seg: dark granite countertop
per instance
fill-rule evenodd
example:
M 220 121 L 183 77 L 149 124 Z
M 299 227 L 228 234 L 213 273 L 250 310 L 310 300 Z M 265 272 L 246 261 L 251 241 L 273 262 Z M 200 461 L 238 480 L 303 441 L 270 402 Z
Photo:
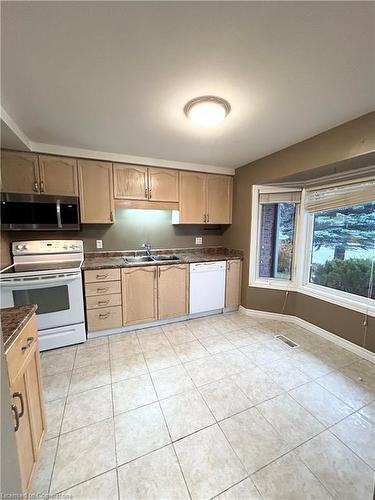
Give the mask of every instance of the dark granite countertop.
M 4 346 L 4 350 L 6 351 L 16 338 L 31 317 L 37 309 L 37 305 L 26 305 L 18 307 L 0 309 L 0 318 L 2 335 Z
M 228 249 L 221 247 L 205 247 L 207 248 L 163 249 L 152 250 L 151 255 L 170 254 L 177 255 L 180 260 L 168 261 L 156 261 L 129 263 L 125 262 L 124 257 L 129 256 L 143 256 L 147 254 L 143 251 L 124 251 L 102 252 L 92 252 L 86 253 L 82 268 L 84 270 L 92 270 L 114 268 L 169 265 L 173 264 L 205 262 L 238 259 L 242 259 L 243 255 L 241 251 Z

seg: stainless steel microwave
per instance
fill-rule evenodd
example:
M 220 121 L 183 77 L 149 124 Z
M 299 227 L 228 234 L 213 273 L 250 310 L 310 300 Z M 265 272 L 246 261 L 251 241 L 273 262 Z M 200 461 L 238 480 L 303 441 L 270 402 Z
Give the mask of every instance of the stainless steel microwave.
M 78 197 L 59 196 L 7 193 L 1 193 L 1 229 L 18 231 L 23 230 L 45 230 L 49 231 L 72 230 L 80 230 L 79 201 Z

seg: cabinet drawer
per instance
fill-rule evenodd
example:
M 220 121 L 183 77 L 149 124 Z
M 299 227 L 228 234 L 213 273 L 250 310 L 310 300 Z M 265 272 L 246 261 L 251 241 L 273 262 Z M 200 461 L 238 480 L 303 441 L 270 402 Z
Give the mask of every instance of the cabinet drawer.
M 88 283 L 98 282 L 105 281 L 111 281 L 120 280 L 120 269 L 104 269 L 100 270 L 91 270 L 85 271 L 85 282 Z
M 89 311 L 89 309 L 95 309 L 99 308 L 117 306 L 121 306 L 121 294 L 109 294 L 104 297 L 102 296 L 94 296 L 86 298 L 86 307 Z
M 29 355 L 33 350 L 32 347 L 38 342 L 36 320 L 35 314 L 26 325 L 14 343 L 11 345 L 6 353 L 6 357 L 10 382 L 11 384 L 18 374 L 23 368 L 24 364 L 28 361 Z
M 95 331 L 113 328 L 122 327 L 122 306 L 116 306 L 114 307 L 103 308 L 97 309 L 92 309 L 87 311 L 88 331 Z
M 86 297 L 98 295 L 102 295 L 115 294 L 121 293 L 121 285 L 120 281 L 107 281 L 109 282 L 95 283 L 87 283 L 85 286 L 85 293 Z

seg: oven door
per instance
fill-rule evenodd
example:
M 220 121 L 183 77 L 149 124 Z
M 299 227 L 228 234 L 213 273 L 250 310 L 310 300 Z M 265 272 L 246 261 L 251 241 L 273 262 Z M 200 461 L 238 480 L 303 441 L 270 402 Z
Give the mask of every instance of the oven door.
M 1 280 L 1 307 L 10 307 L 19 306 L 27 304 L 38 304 L 37 313 L 38 329 L 41 330 L 70 325 L 84 322 L 84 315 L 82 281 L 81 272 L 70 272 L 68 273 L 60 273 L 57 275 L 47 274 L 36 276 L 29 276 L 21 278 L 17 277 L 17 280 Z

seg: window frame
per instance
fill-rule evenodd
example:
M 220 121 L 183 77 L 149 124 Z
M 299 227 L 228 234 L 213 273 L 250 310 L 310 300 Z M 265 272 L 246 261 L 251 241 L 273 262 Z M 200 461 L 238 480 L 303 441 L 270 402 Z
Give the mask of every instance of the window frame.
M 248 286 L 252 287 L 299 292 L 317 299 L 355 311 L 375 317 L 375 299 L 368 298 L 315 284 L 309 282 L 313 237 L 313 227 L 314 213 L 305 211 L 304 206 L 306 193 L 305 189 L 292 187 L 252 185 L 252 205 L 251 220 L 250 243 L 249 276 Z M 259 278 L 257 271 L 257 264 L 259 260 L 261 219 L 261 206 L 259 199 L 259 193 L 301 192 L 301 202 L 296 204 L 294 242 L 292 269 L 292 280 L 283 280 L 275 278 Z M 339 182 L 319 186 L 319 188 L 332 187 L 332 185 L 341 185 L 346 182 Z M 364 179 L 358 179 L 359 182 L 368 180 Z

